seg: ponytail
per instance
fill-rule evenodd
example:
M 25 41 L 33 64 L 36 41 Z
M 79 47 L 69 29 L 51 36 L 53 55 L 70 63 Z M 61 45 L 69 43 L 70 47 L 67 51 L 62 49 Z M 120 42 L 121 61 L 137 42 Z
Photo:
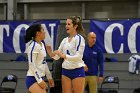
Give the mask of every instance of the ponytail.
M 41 29 L 41 24 L 34 24 L 30 26 L 26 31 L 26 36 L 25 34 L 24 39 L 25 43 L 27 43 L 31 40 L 34 40 L 35 36 L 36 38 L 36 33 L 40 31 Z
M 82 20 L 80 16 L 71 16 L 67 18 L 70 19 L 71 19 L 74 26 L 77 25 L 79 26 L 76 28 L 77 33 L 83 36 L 84 37 L 86 37 L 85 32 L 85 31 L 82 24 Z

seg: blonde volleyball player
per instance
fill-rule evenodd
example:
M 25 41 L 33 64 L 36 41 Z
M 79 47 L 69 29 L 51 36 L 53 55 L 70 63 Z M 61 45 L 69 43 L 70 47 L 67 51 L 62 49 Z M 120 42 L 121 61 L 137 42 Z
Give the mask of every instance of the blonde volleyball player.
M 50 56 L 55 59 L 64 58 L 64 62 L 62 64 L 62 87 L 63 93 L 72 93 L 72 90 L 75 93 L 83 93 L 84 91 L 85 76 L 84 67 L 85 66 L 83 61 L 82 59 L 85 46 L 85 41 L 83 37 L 81 36 L 84 34 L 84 30 L 82 24 L 81 18 L 76 16 L 70 16 L 72 17 L 68 17 L 66 21 L 66 27 L 65 25 L 68 35 L 69 33 L 69 36 L 63 39 L 57 51 L 52 52 L 52 50 L 50 46 L 47 46 L 47 50 Z
M 26 30 L 25 40 L 26 41 L 24 42 L 29 44 L 27 50 L 28 60 L 29 64 L 28 62 L 29 68 L 27 74 L 26 81 L 26 85 L 28 89 L 31 93 L 46 93 L 47 84 L 45 83 L 44 78 L 46 76 L 47 76 L 50 86 L 54 87 L 54 82 L 52 78 L 51 74 L 48 68 L 48 66 L 46 62 L 46 52 L 44 44 L 42 43 L 42 40 L 46 39 L 45 38 L 45 32 L 42 26 L 40 25 L 42 24 L 35 24 L 31 26 Z

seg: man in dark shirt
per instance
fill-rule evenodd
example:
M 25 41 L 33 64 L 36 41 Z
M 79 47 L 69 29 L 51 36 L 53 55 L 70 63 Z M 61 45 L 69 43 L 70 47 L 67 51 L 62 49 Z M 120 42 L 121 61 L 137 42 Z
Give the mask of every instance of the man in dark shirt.
M 101 83 L 103 79 L 104 65 L 103 66 L 104 62 L 103 54 L 100 48 L 95 44 L 96 42 L 96 34 L 94 32 L 90 32 L 88 35 L 88 43 L 85 47 L 83 58 L 84 61 L 86 66 L 84 67 L 85 69 L 85 76 L 86 74 L 85 81 L 85 87 L 88 83 L 90 93 L 97 93 L 97 83 Z

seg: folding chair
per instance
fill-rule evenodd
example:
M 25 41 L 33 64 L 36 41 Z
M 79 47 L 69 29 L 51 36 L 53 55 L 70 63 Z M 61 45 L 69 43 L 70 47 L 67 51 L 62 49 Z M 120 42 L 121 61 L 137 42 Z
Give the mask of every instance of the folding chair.
M 2 81 L 1 83 L 0 92 L 1 93 L 15 93 L 16 87 L 17 87 L 17 83 L 18 79 L 17 81 L 17 76 L 12 74 L 8 74 L 10 75 L 5 76 Z M 9 87 L 3 85 L 9 84 L 10 81 L 10 83 L 13 82 L 12 85 L 12 87 L 11 87 L 7 86 Z M 13 83 L 15 83 L 15 86 L 13 88 Z
M 101 87 L 98 92 L 99 93 L 118 93 L 119 89 L 119 78 L 115 76 L 106 76 L 103 81 L 101 85 Z M 105 84 L 116 84 L 118 86 L 115 86 L 115 88 L 112 86 L 111 86 L 107 88 L 103 88 Z

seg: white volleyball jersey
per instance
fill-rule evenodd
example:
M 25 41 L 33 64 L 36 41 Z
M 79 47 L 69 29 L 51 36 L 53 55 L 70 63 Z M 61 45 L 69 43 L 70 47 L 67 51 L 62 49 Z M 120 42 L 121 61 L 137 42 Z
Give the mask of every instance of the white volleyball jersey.
M 46 61 L 46 51 L 43 43 L 41 41 L 42 45 L 42 46 L 35 41 L 32 41 L 30 45 L 28 46 L 27 50 L 28 60 L 29 68 L 27 74 L 27 76 L 34 76 L 39 84 L 42 80 L 41 76 L 42 77 L 44 77 L 46 75 L 48 79 L 52 79 L 52 77 L 47 64 Z
M 62 52 L 62 53 L 66 54 L 66 58 L 63 63 L 62 66 L 62 68 L 68 69 L 72 69 L 79 68 L 85 66 L 83 59 L 82 61 L 83 55 L 83 54 L 85 46 L 85 42 L 84 38 L 80 35 L 79 34 L 74 37 L 72 39 L 69 43 L 68 39 L 69 37 L 64 38 L 61 43 L 58 49 L 58 51 Z M 57 56 L 52 57 L 57 60 L 57 59 L 61 58 L 60 57 L 56 55 Z

